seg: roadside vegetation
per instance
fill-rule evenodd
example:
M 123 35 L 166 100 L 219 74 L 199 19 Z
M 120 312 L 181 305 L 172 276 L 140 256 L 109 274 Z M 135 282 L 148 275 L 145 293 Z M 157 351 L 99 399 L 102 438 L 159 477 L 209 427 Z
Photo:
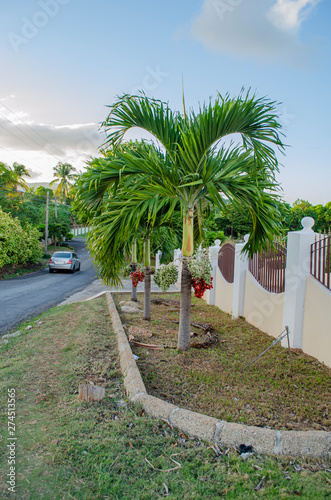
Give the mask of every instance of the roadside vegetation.
M 30 224 L 26 224 L 24 228 L 23 228 L 18 220 L 13 218 L 8 214 L 4 212 L 0 209 L 0 239 L 1 243 L 0 248 L 0 270 L 5 266 L 15 266 L 26 265 L 27 263 L 36 264 L 41 260 L 43 254 L 43 250 L 39 242 L 40 234 L 38 230 Z
M 1 446 L 0 467 L 0 498 L 35 499 L 114 499 L 131 498 L 145 500 L 164 498 L 188 500 L 206 498 L 218 499 L 257 498 L 277 499 L 281 498 L 326 499 L 331 492 L 330 475 L 324 460 L 298 459 L 268 457 L 254 454 L 244 458 L 236 449 L 221 449 L 187 436 L 163 422 L 145 415 L 141 408 L 130 403 L 123 392 L 122 377 L 119 369 L 116 342 L 110 323 L 105 299 L 101 297 L 92 301 L 54 308 L 19 327 L 23 335 L 9 340 L 8 344 L 0 349 L 1 385 L 0 395 L 2 408 L 6 408 L 7 388 L 16 388 L 17 484 L 15 496 L 7 490 L 6 477 L 8 470 L 6 446 Z M 101 403 L 80 402 L 77 395 L 78 385 L 85 382 L 106 386 L 106 396 Z M 1 412 L 1 429 L 7 429 L 6 412 Z M 7 434 L 5 430 L 2 434 L 2 443 L 6 442 Z
M 30 177 L 27 169 L 22 165 L 15 163 L 12 167 L 0 162 L 0 279 L 21 275 L 43 268 L 48 262 L 48 254 L 52 253 L 49 245 L 47 255 L 43 255 L 43 249 L 45 237 L 46 213 L 46 198 L 49 194 L 48 217 L 48 237 L 59 246 L 65 237 L 70 240 L 72 236 L 70 232 L 74 217 L 71 207 L 65 203 L 71 202 L 70 190 L 72 182 L 76 179 L 77 173 L 73 167 L 66 163 L 57 165 L 54 169 L 54 176 L 55 190 L 41 186 L 29 188 L 24 177 Z

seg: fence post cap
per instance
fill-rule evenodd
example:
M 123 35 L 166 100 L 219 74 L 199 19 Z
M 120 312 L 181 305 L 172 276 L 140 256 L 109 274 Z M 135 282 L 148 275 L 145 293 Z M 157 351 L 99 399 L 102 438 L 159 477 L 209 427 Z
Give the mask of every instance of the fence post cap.
M 244 235 L 244 242 L 247 243 L 250 235 L 249 234 L 245 234 L 247 235 Z
M 214 246 L 219 247 L 221 242 L 221 240 L 217 239 L 214 241 Z
M 301 231 L 302 232 L 313 232 L 312 227 L 314 226 L 315 222 L 315 220 L 311 217 L 305 217 L 301 220 L 301 224 L 303 228 Z

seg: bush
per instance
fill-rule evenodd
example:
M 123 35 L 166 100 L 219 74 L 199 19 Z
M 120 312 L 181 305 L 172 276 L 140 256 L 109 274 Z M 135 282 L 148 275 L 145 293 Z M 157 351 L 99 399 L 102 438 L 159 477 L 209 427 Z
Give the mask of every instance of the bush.
M 39 243 L 39 231 L 27 223 L 24 229 L 23 229 L 19 221 L 13 218 L 8 214 L 4 212 L 0 208 L 0 268 L 6 265 L 11 265 L 24 264 L 27 262 L 38 262 L 44 253 Z
M 223 242 L 225 238 L 224 232 L 222 231 L 207 231 L 205 235 L 205 241 L 204 243 L 206 247 L 213 246 L 216 239 L 222 240 L 220 241 Z
M 66 236 L 66 240 L 70 241 L 71 240 L 74 238 L 74 234 L 72 233 L 67 233 Z

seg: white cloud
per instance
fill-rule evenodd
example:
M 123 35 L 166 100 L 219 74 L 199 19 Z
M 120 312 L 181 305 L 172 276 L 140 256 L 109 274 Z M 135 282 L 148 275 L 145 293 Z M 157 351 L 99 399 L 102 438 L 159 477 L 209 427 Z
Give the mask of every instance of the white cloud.
M 268 14 L 269 18 L 274 25 L 284 30 L 298 30 L 303 21 L 307 18 L 311 10 L 315 6 L 319 3 L 320 0 L 277 0 L 276 4 L 272 7 Z
M 266 62 L 282 61 L 292 65 L 301 65 L 306 62 L 310 54 L 310 48 L 304 45 L 300 40 L 298 33 L 300 27 L 310 11 L 320 0 L 208 0 L 204 0 L 201 13 L 191 22 L 191 35 L 200 41 L 208 48 L 225 53 L 230 56 L 240 58 L 247 57 Z
M 99 131 L 99 125 L 95 123 L 58 125 L 35 123 L 28 114 L 22 111 L 14 112 L 0 105 L 0 161 L 11 164 L 15 161 L 25 164 L 30 170 L 34 178 L 41 177 L 51 179 L 53 174 L 53 167 L 60 161 L 67 161 L 72 164 L 78 169 L 83 169 L 86 161 L 99 154 L 99 148 L 103 143 L 106 136 Z

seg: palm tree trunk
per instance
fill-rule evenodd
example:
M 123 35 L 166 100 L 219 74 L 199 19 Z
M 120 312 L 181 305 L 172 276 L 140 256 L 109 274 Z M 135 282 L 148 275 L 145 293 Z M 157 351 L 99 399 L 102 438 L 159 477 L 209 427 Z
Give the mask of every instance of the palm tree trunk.
M 188 270 L 186 258 L 183 258 L 182 264 L 181 283 L 180 306 L 180 317 L 178 338 L 177 349 L 180 351 L 186 351 L 189 349 L 190 339 L 191 299 L 191 275 Z
M 131 272 L 132 272 L 136 271 L 137 267 L 137 242 L 135 238 L 132 248 L 132 255 Z M 137 287 L 134 287 L 132 283 L 132 289 L 131 300 L 136 302 L 138 301 L 137 296 Z
M 186 351 L 189 349 L 190 337 L 191 289 L 191 275 L 189 272 L 187 264 L 187 257 L 191 257 L 193 254 L 193 208 L 189 208 L 188 215 L 184 212 L 183 221 L 183 243 L 182 250 L 183 258 L 182 265 L 181 284 L 180 307 L 180 317 L 178 338 L 177 349 L 181 351 Z
M 150 320 L 151 298 L 151 286 L 150 263 L 150 240 L 149 238 L 144 241 L 144 266 L 145 270 L 144 291 L 144 311 L 143 320 Z

